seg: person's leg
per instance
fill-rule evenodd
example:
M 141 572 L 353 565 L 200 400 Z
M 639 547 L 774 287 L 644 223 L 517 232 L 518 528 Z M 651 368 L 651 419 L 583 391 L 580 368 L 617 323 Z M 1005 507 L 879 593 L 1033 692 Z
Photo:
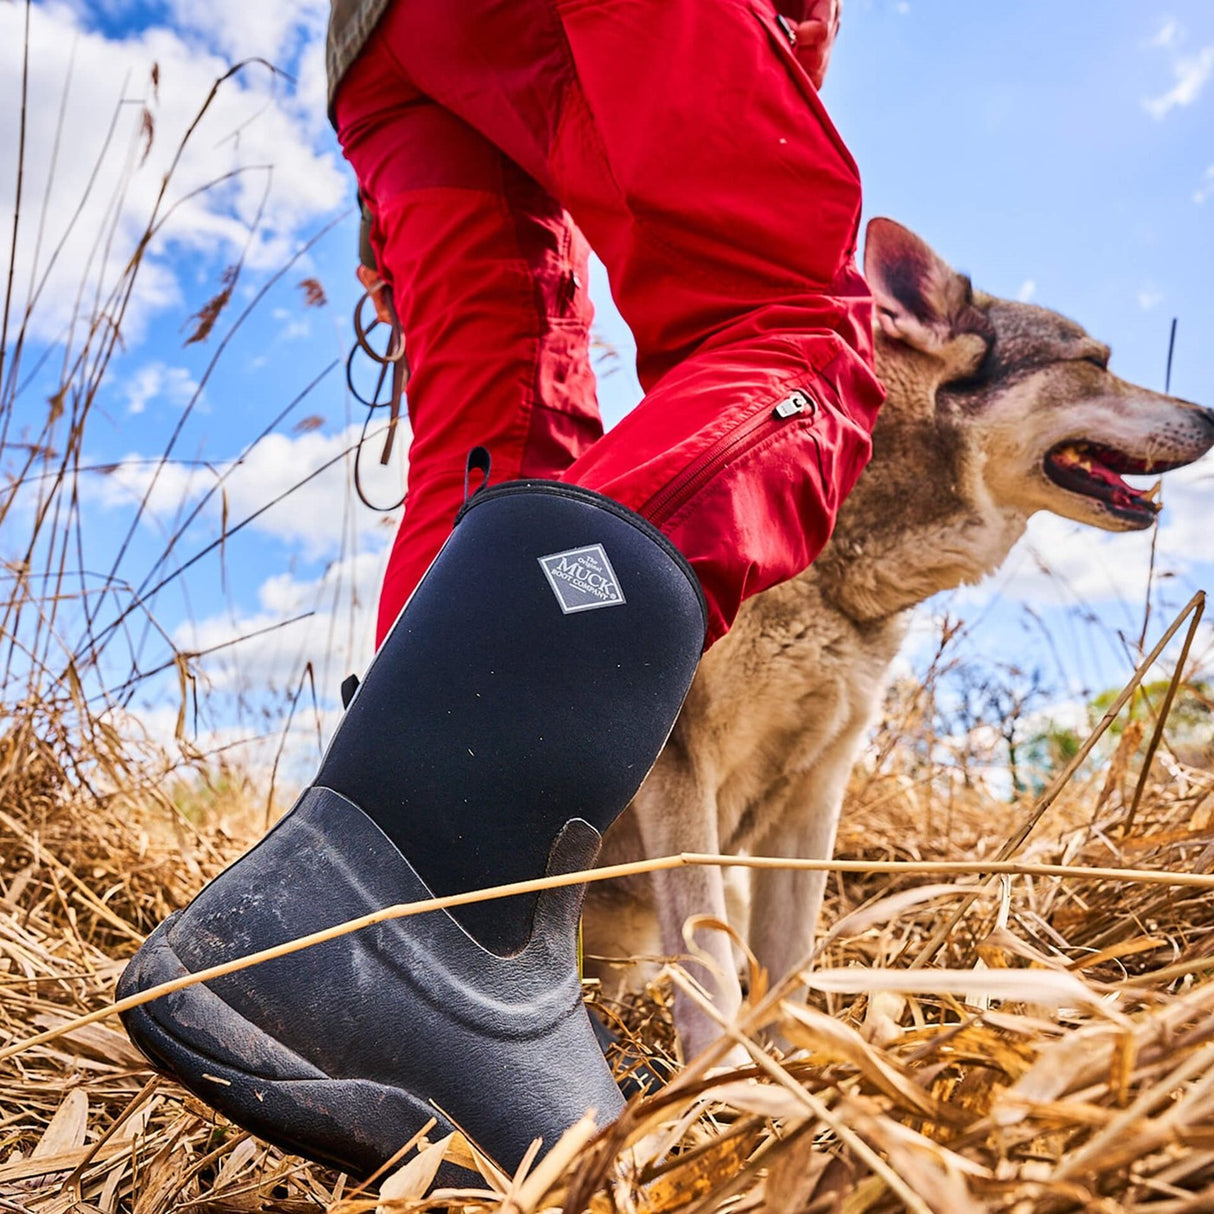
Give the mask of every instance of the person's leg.
M 566 475 L 609 492 L 528 479 L 478 493 L 395 623 L 332 741 L 316 782 L 272 833 L 148 940 L 121 979 L 124 996 L 397 899 L 468 888 L 583 866 L 656 759 L 688 687 L 704 638 L 703 582 L 718 635 L 744 595 L 797 572 L 825 538 L 835 506 L 863 463 L 878 392 L 868 367 L 868 296 L 850 263 L 859 203 L 855 174 L 766 7 L 706 0 L 516 0 L 510 5 L 397 0 L 374 41 L 391 50 L 398 72 L 485 136 L 570 210 L 607 261 L 620 307 L 636 333 L 647 399 L 633 416 L 570 465 Z M 465 1126 L 500 1163 L 516 1166 L 534 1133 L 548 1145 L 592 1103 L 607 1118 L 621 1106 L 579 1000 L 573 947 L 577 897 L 548 894 L 530 903 L 514 897 L 493 912 L 438 912 L 342 937 L 310 952 L 189 988 L 126 1013 L 127 1028 L 151 1057 L 247 1126 L 293 1148 L 363 1171 L 383 1162 L 436 1111 Z M 452 279 L 434 324 L 455 324 L 467 305 L 461 225 L 450 226 Z M 627 505 L 660 522 L 674 544 Z
M 556 478 L 602 434 L 588 349 L 592 310 L 586 290 L 587 243 L 559 204 L 483 136 L 416 91 L 381 47 L 371 46 L 350 70 L 337 95 L 335 113 L 341 143 L 377 220 L 373 234 L 380 271 L 391 285 L 412 371 L 406 400 L 412 429 L 405 514 L 394 541 L 379 602 L 378 645 L 451 530 L 462 496 L 466 455 L 477 444 L 492 451 L 494 482 L 525 477 Z
M 405 551 L 429 566 L 390 627 L 330 743 L 314 782 L 268 836 L 156 930 L 125 969 L 120 998 L 389 905 L 590 867 L 603 831 L 631 799 L 668 734 L 703 650 L 706 614 L 696 575 L 665 537 L 612 499 L 552 479 L 600 432 L 586 358 L 585 250 L 564 213 L 500 153 L 430 102 L 400 103 L 395 159 L 373 159 L 374 104 L 393 105 L 392 90 L 378 87 L 344 135 L 376 204 L 416 371 L 409 399 L 415 428 Z M 286 1148 L 361 1174 L 374 1171 L 435 1119 L 435 1138 L 460 1129 L 503 1167 L 515 1169 L 537 1135 L 547 1147 L 590 1109 L 605 1124 L 624 1104 L 582 1003 L 576 951 L 580 890 L 566 888 L 380 924 L 280 961 L 198 985 L 125 1012 L 127 1031 L 152 1062 L 243 1125 Z M 493 448 L 495 484 L 460 506 L 467 449 L 485 442 Z
M 871 370 L 871 303 L 853 261 L 860 207 L 859 176 L 769 5 L 762 0 L 664 0 L 520 0 L 510 6 L 397 0 L 373 36 L 376 53 L 388 52 L 400 74 L 500 147 L 569 209 L 607 266 L 615 297 L 637 340 L 639 374 L 648 394 L 640 406 L 563 474 L 569 481 L 603 491 L 659 524 L 693 563 L 710 603 L 710 640 L 724 633 L 744 598 L 803 570 L 825 544 L 839 504 L 868 460 L 870 429 L 882 394 Z
M 693 565 L 709 603 L 709 644 L 727 631 L 744 599 L 804 570 L 826 544 L 842 501 L 867 461 L 880 390 L 871 369 L 871 307 L 866 286 L 853 265 L 860 208 L 859 176 L 772 9 L 764 0 L 518 0 L 510 6 L 397 0 L 372 39 L 378 54 L 393 58 L 398 72 L 502 148 L 568 207 L 607 267 L 616 300 L 636 339 L 645 401 L 563 474 L 565 480 L 606 493 L 659 526 Z M 724 972 L 733 964 L 723 937 L 707 941 Z M 671 872 L 654 878 L 668 885 L 694 884 L 703 877 Z M 646 840 L 660 854 L 680 844 L 666 838 Z M 664 900 L 685 906 L 698 895 Z

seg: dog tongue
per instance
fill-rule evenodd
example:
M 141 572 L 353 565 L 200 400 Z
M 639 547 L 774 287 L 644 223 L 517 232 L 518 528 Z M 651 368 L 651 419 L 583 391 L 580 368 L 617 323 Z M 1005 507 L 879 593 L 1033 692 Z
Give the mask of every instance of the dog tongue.
M 1122 509 L 1158 511 L 1158 484 L 1146 492 L 1138 491 L 1124 481 L 1112 464 L 1131 474 L 1151 471 L 1149 464 L 1134 460 L 1120 452 L 1084 442 L 1077 442 L 1057 448 L 1048 455 L 1047 465 L 1056 481 L 1063 487 L 1107 502 Z
M 1114 487 L 1130 489 L 1128 485 L 1111 467 L 1097 459 L 1090 449 L 1075 446 L 1061 449 L 1057 454 L 1056 461 L 1060 467 L 1077 470 L 1086 477 L 1098 480 Z

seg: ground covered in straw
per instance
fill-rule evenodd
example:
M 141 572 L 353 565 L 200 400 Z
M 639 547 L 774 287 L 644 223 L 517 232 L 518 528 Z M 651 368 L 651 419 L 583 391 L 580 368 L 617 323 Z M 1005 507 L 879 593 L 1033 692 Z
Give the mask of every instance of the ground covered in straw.
M 402 1210 L 793 1211 L 1190 1211 L 1214 1209 L 1214 906 L 1211 890 L 1106 876 L 1021 875 L 997 877 L 846 872 L 833 878 L 826 922 L 833 925 L 802 1003 L 752 977 L 751 1003 L 731 1030 L 752 1054 L 753 1067 L 710 1075 L 711 1057 L 676 1071 L 667 1088 L 633 1101 L 621 1121 L 602 1135 L 578 1126 L 539 1163 L 510 1179 L 485 1166 L 480 1190 L 424 1196 L 441 1158 L 474 1162 L 467 1143 L 421 1141 L 370 1188 L 259 1143 L 147 1068 L 113 1019 L 69 1032 L 0 1062 L 0 1211 L 221 1211 Z M 146 932 L 259 830 L 242 807 L 255 803 L 226 776 L 221 794 L 164 792 L 125 773 L 90 789 L 66 774 L 54 737 L 21 720 L 0 738 L 0 1042 L 9 1046 L 107 1004 L 121 966 Z M 1026 862 L 1202 874 L 1214 870 L 1214 779 L 1163 750 L 1131 815 L 1142 731 L 1127 728 L 1104 760 L 1067 783 L 1016 856 Z M 990 858 L 1036 810 L 1028 798 L 1013 807 L 929 772 L 926 778 L 887 769 L 855 780 L 842 831 L 840 855 L 869 862 Z M 627 1008 L 613 1008 L 642 1053 L 669 1062 L 672 1037 L 666 1007 L 677 970 Z

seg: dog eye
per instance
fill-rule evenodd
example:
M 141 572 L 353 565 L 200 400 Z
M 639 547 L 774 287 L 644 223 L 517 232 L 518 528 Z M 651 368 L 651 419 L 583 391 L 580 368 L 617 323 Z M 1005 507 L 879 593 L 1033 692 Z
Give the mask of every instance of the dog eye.
M 963 393 L 981 390 L 989 384 L 993 376 L 993 367 L 992 346 L 988 346 L 986 354 L 980 364 L 969 374 L 946 380 L 940 386 L 942 391 Z
M 940 386 L 942 391 L 964 393 L 979 390 L 989 382 L 989 378 L 980 372 L 967 376 L 945 381 Z

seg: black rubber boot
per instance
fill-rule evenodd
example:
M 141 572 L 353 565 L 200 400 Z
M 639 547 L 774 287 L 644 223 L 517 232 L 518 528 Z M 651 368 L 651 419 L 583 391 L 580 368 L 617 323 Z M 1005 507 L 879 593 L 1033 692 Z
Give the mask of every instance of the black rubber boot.
M 694 674 L 706 628 L 702 597 L 692 570 L 660 533 L 622 506 L 595 493 L 548 482 L 517 482 L 476 493 L 365 675 L 321 764 L 316 781 L 271 833 L 154 932 L 121 976 L 119 997 L 392 904 L 590 866 L 604 831 L 634 794 L 662 747 Z M 436 1136 L 457 1126 L 509 1172 L 536 1136 L 548 1147 L 591 1106 L 604 1124 L 623 1106 L 582 1004 L 576 964 L 576 930 L 582 890 L 572 888 L 392 921 L 146 1004 L 124 1016 L 131 1037 L 154 1063 L 246 1128 L 294 1152 L 364 1175 L 380 1165 L 433 1116 Z

